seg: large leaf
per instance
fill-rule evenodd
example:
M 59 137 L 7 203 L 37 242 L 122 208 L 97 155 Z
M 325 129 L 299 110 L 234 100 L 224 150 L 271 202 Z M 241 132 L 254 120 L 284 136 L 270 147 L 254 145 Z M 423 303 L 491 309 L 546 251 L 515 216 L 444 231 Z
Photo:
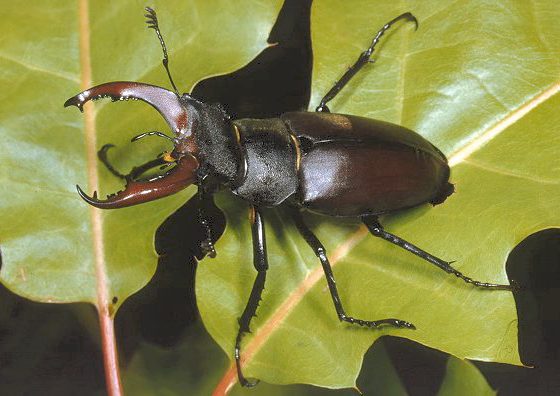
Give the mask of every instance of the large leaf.
M 167 148 L 157 140 L 130 146 L 129 139 L 137 133 L 165 125 L 149 106 L 130 102 L 120 106 L 101 101 L 86 109 L 85 117 L 74 109 L 63 109 L 63 102 L 86 85 L 118 80 L 142 81 L 168 86 L 167 76 L 161 65 L 161 49 L 153 31 L 145 28 L 144 2 L 132 1 L 116 3 L 97 1 L 80 8 L 77 3 L 62 1 L 45 3 L 37 1 L 26 3 L 26 7 L 13 3 L 3 5 L 5 23 L 0 54 L 2 90 L 0 97 L 2 178 L 0 215 L 3 223 L 1 238 L 3 265 L 0 279 L 13 291 L 35 300 L 50 302 L 68 302 L 83 301 L 97 303 L 100 298 L 118 299 L 115 308 L 128 296 L 146 284 L 153 273 L 157 262 L 153 247 L 153 236 L 157 227 L 192 191 L 154 203 L 120 211 L 98 211 L 87 206 L 75 193 L 76 182 L 89 191 L 100 188 L 95 180 L 100 179 L 101 191 L 107 193 L 122 189 L 122 183 L 98 164 L 95 152 L 102 144 L 110 142 L 118 146 L 109 154 L 118 168 L 125 170 Z M 154 2 L 171 55 L 171 67 L 181 88 L 186 91 L 199 79 L 210 74 L 229 72 L 245 64 L 266 46 L 266 38 L 280 5 L 279 1 L 252 4 L 251 13 L 224 0 L 217 2 Z M 90 49 L 81 41 L 89 39 Z
M 422 23 L 416 34 L 409 25 L 397 28 L 383 38 L 377 64 L 362 72 L 331 106 L 333 110 L 389 120 L 413 128 L 434 142 L 452 158 L 457 193 L 438 208 L 423 208 L 383 219 L 388 229 L 445 258 L 458 260 L 455 265 L 467 274 L 485 280 L 507 282 L 503 267 L 506 255 L 526 234 L 559 224 L 552 204 L 558 199 L 558 160 L 554 153 L 559 115 L 554 110 L 558 85 L 559 7 L 550 2 L 440 2 L 433 0 L 405 6 L 391 2 L 353 2 L 317 1 L 312 12 L 315 59 L 314 104 L 363 48 L 378 27 L 402 11 L 412 10 Z M 150 204 L 114 212 L 94 212 L 75 196 L 74 182 L 93 190 L 97 165 L 91 151 L 108 141 L 119 145 L 113 154 L 117 167 L 124 169 L 165 148 L 157 142 L 139 143 L 133 149 L 124 145 L 132 135 L 162 124 L 152 110 L 140 104 L 110 105 L 100 103 L 89 113 L 89 158 L 84 135 L 84 119 L 78 112 L 63 109 L 61 104 L 84 84 L 79 37 L 90 34 L 92 51 L 82 60 L 91 65 L 93 84 L 120 79 L 144 81 L 167 86 L 154 33 L 143 29 L 142 2 L 92 2 L 88 19 L 81 19 L 77 4 L 65 1 L 31 2 L 4 4 L 0 54 L 2 90 L 0 100 L 2 177 L 1 200 L 2 282 L 15 292 L 35 300 L 57 302 L 84 301 L 96 303 L 118 297 L 117 305 L 148 281 L 156 264 L 152 239 L 156 226 L 188 197 L 191 191 Z M 404 336 L 460 356 L 518 364 L 515 312 L 511 294 L 473 289 L 401 251 L 371 237 L 355 223 L 308 216 L 329 251 L 347 312 L 372 320 L 393 315 L 416 323 L 418 331 L 374 331 L 342 325 L 337 321 L 316 258 L 280 212 L 266 212 L 271 269 L 259 315 L 243 345 L 247 374 L 275 383 L 307 382 L 332 387 L 353 386 L 365 350 L 381 333 Z M 185 90 L 203 76 L 234 70 L 252 59 L 263 47 L 281 2 L 204 2 L 154 1 L 171 53 L 176 82 Z M 218 245 L 219 259 L 203 261 L 197 283 L 200 306 L 205 325 L 228 355 L 232 354 L 237 325 L 254 277 L 244 204 L 223 195 L 220 200 L 229 213 L 229 227 Z M 99 170 L 103 192 L 112 192 L 121 186 L 104 170 Z M 235 379 L 232 369 L 225 380 Z M 94 230 L 93 219 L 102 225 Z
M 376 64 L 364 70 L 332 104 L 333 111 L 363 115 L 399 123 L 421 132 L 449 156 L 457 192 L 441 206 L 421 208 L 382 218 L 387 229 L 445 259 L 456 260 L 455 267 L 475 279 L 507 284 L 504 262 L 511 249 L 527 235 L 544 228 L 557 226 L 560 220 L 556 206 L 560 192 L 558 185 L 558 107 L 560 30 L 554 22 L 560 15 L 560 8 L 547 2 L 426 2 L 405 6 L 388 1 L 351 3 L 326 1 L 314 3 L 312 22 L 314 49 L 314 104 L 371 39 L 376 29 L 399 13 L 410 10 L 418 17 L 421 26 L 416 33 L 411 26 L 402 26 L 388 34 L 380 46 Z M 417 331 L 388 329 L 374 331 L 338 323 L 318 260 L 282 211 L 265 211 L 270 268 L 262 303 L 252 324 L 253 333 L 245 337 L 242 350 L 245 361 L 245 374 L 274 383 L 309 383 L 330 387 L 354 386 L 365 350 L 381 335 L 389 334 L 408 338 L 463 358 L 519 364 L 516 313 L 511 292 L 475 289 L 412 255 L 371 236 L 355 222 L 308 215 L 308 219 L 328 250 L 347 313 L 366 319 L 396 317 L 415 323 Z M 231 357 L 238 325 L 237 320 L 246 303 L 254 276 L 246 205 L 224 196 L 221 203 L 229 217 L 225 236 L 217 245 L 219 259 L 201 263 L 197 280 L 197 294 L 201 313 L 208 330 Z M 220 382 L 219 389 L 225 389 L 236 379 L 233 365 Z
M 210 394 L 222 370 L 228 365 L 228 359 L 200 326 L 191 326 L 178 345 L 171 349 L 159 348 L 152 345 L 142 344 L 124 372 L 124 380 L 126 392 L 135 396 L 164 395 L 184 395 L 188 388 L 189 394 L 202 395 Z M 359 380 L 359 388 L 364 394 L 403 395 L 407 394 L 404 386 L 391 362 L 383 343 L 377 343 L 367 354 L 364 363 L 364 369 Z M 325 389 L 304 385 L 281 386 L 263 383 L 249 392 L 255 396 L 280 396 L 287 395 L 310 396 L 322 396 L 326 394 Z M 354 396 L 358 394 L 355 389 L 329 391 L 328 395 Z M 445 380 L 459 386 L 461 377 L 456 375 L 461 372 L 462 365 Z M 232 389 L 231 395 L 244 395 L 248 393 L 247 389 L 237 386 Z
M 143 143 L 132 148 L 126 144 L 137 133 L 163 126 L 163 122 L 148 106 L 130 103 L 126 106 L 89 105 L 82 116 L 75 110 L 64 109 L 63 104 L 67 98 L 94 84 L 114 80 L 136 80 L 168 85 L 161 63 L 161 49 L 153 30 L 146 30 L 143 1 L 118 2 L 57 1 L 4 4 L 3 15 L 6 21 L 1 36 L 2 47 L 0 51 L 2 93 L 0 97 L 2 180 L 0 216 L 3 224 L 1 235 L 2 261 L 1 280 L 9 289 L 28 298 L 44 302 L 89 302 L 97 307 L 100 319 L 108 383 L 112 393 L 119 393 L 119 385 L 113 325 L 114 314 L 125 299 L 146 284 L 153 275 L 157 261 L 153 246 L 153 237 L 157 226 L 185 200 L 192 191 L 149 205 L 122 211 L 103 212 L 90 208 L 79 199 L 73 186 L 78 183 L 89 190 L 99 189 L 103 192 L 111 192 L 121 188 L 122 183 L 99 166 L 95 153 L 104 142 L 117 144 L 115 165 L 124 170 L 166 149 L 160 142 Z M 278 1 L 252 4 L 251 14 L 225 0 L 211 3 L 201 1 L 193 3 L 175 1 L 150 4 L 160 11 L 159 18 L 167 23 L 162 28 L 167 39 L 176 44 L 171 52 L 173 71 L 181 71 L 181 87 L 186 91 L 202 76 L 235 70 L 253 58 L 266 44 L 266 38 L 280 5 Z M 211 62 L 195 55 L 204 52 L 214 55 Z

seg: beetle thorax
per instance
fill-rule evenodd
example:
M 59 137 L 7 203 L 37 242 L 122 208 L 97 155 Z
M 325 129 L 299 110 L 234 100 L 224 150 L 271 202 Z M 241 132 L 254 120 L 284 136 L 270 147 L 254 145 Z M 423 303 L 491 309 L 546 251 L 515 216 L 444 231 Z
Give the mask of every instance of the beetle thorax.
M 175 150 L 182 154 L 191 154 L 199 160 L 202 168 L 216 175 L 227 184 L 232 183 L 237 177 L 240 154 L 238 144 L 236 140 L 232 123 L 222 106 L 215 104 L 209 104 L 201 102 L 187 94 L 180 97 L 188 113 L 188 124 L 190 133 L 178 137 Z

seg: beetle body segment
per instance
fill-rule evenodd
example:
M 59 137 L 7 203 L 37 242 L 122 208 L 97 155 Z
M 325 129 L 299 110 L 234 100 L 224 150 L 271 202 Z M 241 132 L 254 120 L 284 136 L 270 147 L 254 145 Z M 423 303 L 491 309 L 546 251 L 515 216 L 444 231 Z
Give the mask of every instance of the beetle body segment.
M 240 149 L 245 162 L 245 174 L 239 178 L 241 182 L 231 191 L 252 203 L 257 203 L 262 206 L 275 206 L 280 204 L 295 193 L 299 183 L 297 172 L 297 149 L 294 140 L 284 122 L 278 118 L 268 119 L 243 119 L 234 121 L 234 126 L 240 135 Z
M 193 138 L 178 136 L 175 146 L 173 156 L 179 158 L 186 154 L 190 154 L 199 158 L 201 167 L 204 172 L 209 171 L 219 177 L 220 181 L 226 185 L 230 185 L 240 172 L 239 166 L 242 160 L 237 141 L 232 130 L 231 120 L 220 105 L 201 102 L 187 94 L 183 94 L 180 99 L 192 131 Z
M 282 118 L 297 137 L 302 148 L 299 190 L 297 199 L 302 206 L 313 211 L 332 216 L 357 216 L 386 213 L 416 206 L 429 202 L 440 203 L 452 192 L 452 187 L 448 182 L 450 171 L 445 156 L 432 144 L 416 133 L 404 127 L 381 121 L 360 117 L 340 114 L 295 112 L 283 114 Z
M 274 119 L 249 119 L 235 120 L 234 124 L 240 135 L 240 149 L 246 162 L 246 168 L 241 183 L 232 191 L 256 206 L 276 206 L 287 200 L 312 211 L 331 216 L 358 216 L 386 213 L 419 205 L 427 202 L 440 203 L 453 191 L 449 181 L 449 169 L 445 156 L 429 142 L 413 131 L 397 125 L 356 116 L 326 113 L 291 112 Z

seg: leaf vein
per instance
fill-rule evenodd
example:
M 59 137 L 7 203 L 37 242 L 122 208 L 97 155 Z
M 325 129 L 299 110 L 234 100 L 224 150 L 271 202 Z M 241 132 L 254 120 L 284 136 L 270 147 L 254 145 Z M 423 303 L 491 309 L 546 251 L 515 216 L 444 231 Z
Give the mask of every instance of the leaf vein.
M 560 81 L 557 81 L 548 88 L 508 113 L 496 123 L 457 150 L 449 156 L 449 165 L 453 167 L 464 161 L 475 152 L 478 151 L 495 138 L 526 115 L 545 102 L 560 91 Z
M 537 183 L 546 184 L 556 185 L 560 184 L 560 181 L 551 179 L 543 178 L 508 170 L 496 167 L 486 164 L 470 159 L 465 159 L 463 163 L 474 167 L 498 174 L 505 176 L 518 178 L 526 180 Z
M 50 75 L 77 83 L 80 83 L 80 79 L 71 75 L 66 73 L 62 73 L 42 68 L 38 66 L 27 63 L 19 59 L 10 56 L 4 53 L 0 52 L 0 58 L 19 65 L 29 70 L 38 72 Z

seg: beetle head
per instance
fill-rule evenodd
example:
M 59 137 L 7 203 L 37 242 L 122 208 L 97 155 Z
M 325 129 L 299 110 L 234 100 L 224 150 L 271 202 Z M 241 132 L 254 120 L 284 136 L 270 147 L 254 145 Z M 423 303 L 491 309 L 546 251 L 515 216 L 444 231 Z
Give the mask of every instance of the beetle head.
M 158 177 L 143 181 L 135 181 L 128 178 L 126 188 L 118 193 L 108 196 L 106 200 L 99 200 L 95 192 L 92 198 L 88 196 L 78 187 L 79 195 L 90 204 L 97 207 L 106 209 L 113 208 L 120 208 L 154 200 L 177 192 L 192 184 L 196 181 L 196 174 L 199 164 L 197 159 L 198 153 L 198 148 L 193 137 L 193 121 L 196 117 L 191 116 L 192 108 L 187 102 L 188 94 L 181 97 L 175 93 L 166 89 L 148 84 L 133 82 L 112 82 L 96 86 L 82 92 L 66 101 L 64 107 L 75 106 L 82 111 L 84 104 L 91 100 L 103 98 L 109 98 L 113 101 L 122 100 L 141 100 L 151 105 L 161 114 L 173 132 L 174 149 L 165 156 L 166 162 L 175 163 L 175 167 L 163 175 Z

